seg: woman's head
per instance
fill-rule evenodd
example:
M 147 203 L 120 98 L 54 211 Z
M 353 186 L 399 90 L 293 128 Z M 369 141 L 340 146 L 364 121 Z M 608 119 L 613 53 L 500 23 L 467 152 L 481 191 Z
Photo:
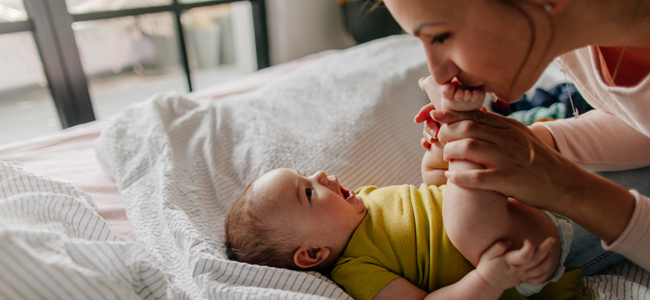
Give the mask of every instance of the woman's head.
M 479 88 L 485 88 L 487 92 L 492 92 L 506 101 L 515 101 L 536 82 L 543 71 L 554 57 L 548 50 L 553 39 L 554 29 L 548 13 L 540 3 L 530 0 L 383 0 L 387 8 L 405 31 L 418 37 L 424 46 L 429 64 L 430 71 L 437 83 L 442 84 L 456 78 L 464 85 Z

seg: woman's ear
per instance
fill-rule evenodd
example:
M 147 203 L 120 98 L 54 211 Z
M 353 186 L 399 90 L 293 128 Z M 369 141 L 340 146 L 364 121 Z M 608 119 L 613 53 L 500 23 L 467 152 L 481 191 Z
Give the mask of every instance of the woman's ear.
M 303 269 L 311 268 L 317 266 L 327 259 L 330 253 L 330 249 L 326 247 L 316 247 L 300 246 L 296 251 L 294 255 L 294 263 L 299 267 Z

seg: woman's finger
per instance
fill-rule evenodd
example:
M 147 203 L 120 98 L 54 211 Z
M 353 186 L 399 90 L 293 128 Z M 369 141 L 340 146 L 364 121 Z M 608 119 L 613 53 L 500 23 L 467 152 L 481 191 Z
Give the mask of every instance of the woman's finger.
M 423 148 L 428 150 L 429 148 L 430 150 L 431 144 L 427 139 L 423 137 L 421 140 L 421 144 Z
M 505 135 L 502 136 L 494 132 L 487 131 L 480 139 L 470 137 L 446 142 L 443 152 L 445 160 L 450 161 L 459 159 L 471 161 L 482 165 L 488 168 L 493 168 L 502 170 L 506 169 L 521 168 L 529 167 L 530 151 L 526 151 L 528 145 L 525 137 L 515 138 Z M 439 131 L 438 138 L 443 142 L 445 141 L 443 128 Z
M 466 111 L 456 111 L 441 109 L 432 110 L 430 116 L 434 121 L 445 124 L 449 124 L 464 120 L 468 120 L 493 127 L 504 128 L 519 124 L 522 124 L 515 120 L 482 110 Z
M 435 110 L 433 104 L 429 103 L 421 108 L 414 118 L 414 122 L 419 123 L 421 123 L 431 119 L 430 112 L 434 110 Z
M 439 126 L 439 124 L 432 120 L 427 120 L 424 124 L 424 129 L 425 137 L 427 137 L 430 142 L 433 143 L 438 140 Z

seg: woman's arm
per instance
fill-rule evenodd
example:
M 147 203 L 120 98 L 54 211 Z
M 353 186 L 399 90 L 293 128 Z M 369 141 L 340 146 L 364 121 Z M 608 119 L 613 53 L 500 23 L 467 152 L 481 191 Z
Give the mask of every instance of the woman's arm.
M 646 136 L 612 114 L 596 108 L 576 118 L 537 123 L 532 126 L 546 130 L 556 144 L 556 149 L 571 161 L 591 171 L 605 171 L 628 170 L 650 165 L 650 137 Z
M 449 180 L 459 186 L 494 190 L 514 198 L 523 203 L 563 215 L 575 221 L 607 243 L 613 242 L 623 231 L 628 224 L 635 206 L 634 196 L 624 188 L 578 166 L 549 146 L 521 123 L 512 119 L 485 112 L 460 112 L 436 110 L 433 113 L 434 120 L 442 124 L 438 134 L 440 140 L 447 143 L 444 149 L 446 159 L 463 158 L 484 165 L 486 169 L 447 173 Z

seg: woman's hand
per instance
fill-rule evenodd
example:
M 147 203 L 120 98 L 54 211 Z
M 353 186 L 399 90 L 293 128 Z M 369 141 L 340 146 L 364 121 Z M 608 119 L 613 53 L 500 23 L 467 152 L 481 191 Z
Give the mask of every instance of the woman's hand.
M 414 118 L 414 122 L 419 123 L 424 123 L 423 136 L 421 142 L 424 149 L 430 149 L 431 145 L 437 142 L 437 133 L 439 128 L 439 124 L 432 119 L 431 114 L 430 116 L 431 111 L 435 110 L 434 106 L 430 103 L 421 108 Z
M 434 121 L 441 124 L 437 136 L 439 140 L 446 143 L 443 154 L 446 160 L 465 159 L 485 166 L 487 168 L 457 172 L 447 172 L 448 180 L 462 187 L 493 190 L 532 206 L 550 210 L 553 205 L 559 202 L 564 205 L 578 192 L 576 181 L 585 176 L 585 171 L 548 146 L 524 125 L 516 120 L 483 111 L 461 112 L 446 110 L 435 110 L 431 113 Z
M 451 172 L 445 174 L 450 182 L 462 187 L 494 190 L 528 205 L 560 214 L 571 219 L 604 241 L 609 244 L 617 239 L 629 223 L 635 206 L 635 197 L 626 189 L 606 179 L 577 166 L 545 143 L 523 124 L 513 119 L 482 111 L 458 112 L 447 110 L 433 110 L 432 115 L 433 120 L 441 124 L 437 137 L 441 142 L 446 143 L 443 152 L 445 160 L 464 159 L 484 165 L 485 169 Z

